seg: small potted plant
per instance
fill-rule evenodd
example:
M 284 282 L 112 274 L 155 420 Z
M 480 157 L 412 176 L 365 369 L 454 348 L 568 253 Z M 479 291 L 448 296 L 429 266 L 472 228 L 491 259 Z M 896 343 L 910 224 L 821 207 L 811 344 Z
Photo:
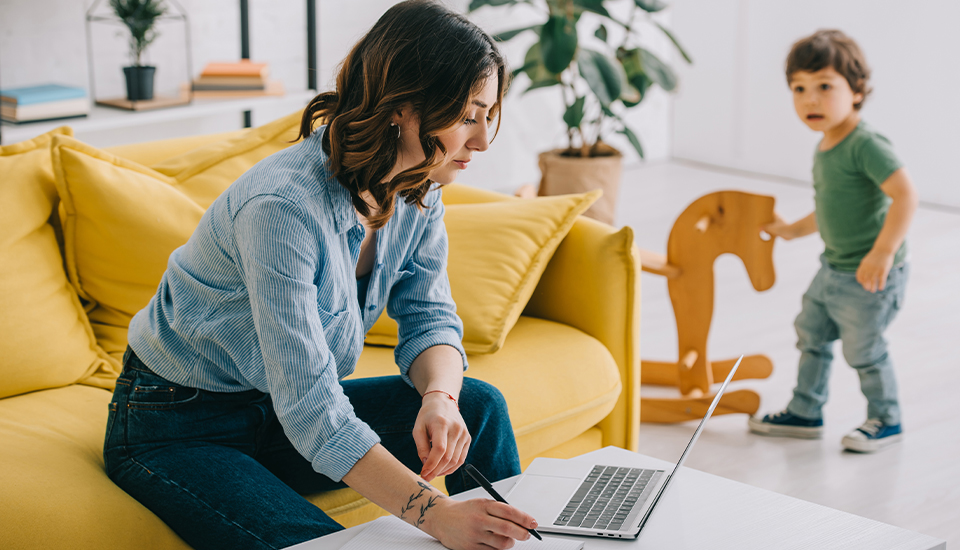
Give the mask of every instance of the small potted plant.
M 156 21 L 167 12 L 162 0 L 110 0 L 110 4 L 114 12 L 128 29 L 130 34 L 129 41 L 129 48 L 132 65 L 123 68 L 126 81 L 127 99 L 132 101 L 153 100 L 154 78 L 156 67 L 143 65 L 142 58 L 145 50 L 159 35 L 154 28 Z
M 512 72 L 512 76 L 524 74 L 530 79 L 524 93 L 540 88 L 559 87 L 565 107 L 562 118 L 567 127 L 567 147 L 540 154 L 539 163 L 542 175 L 539 195 L 581 192 L 597 188 L 604 189 L 604 196 L 585 214 L 612 224 L 619 182 L 622 155 L 618 150 L 605 143 L 603 137 L 613 132 L 623 134 L 642 159 L 643 150 L 637 135 L 624 121 L 625 112 L 640 105 L 651 86 L 658 85 L 666 91 L 674 91 L 678 80 L 670 67 L 642 45 L 639 34 L 641 15 L 667 37 L 686 62 L 692 61 L 669 29 L 649 16 L 667 7 L 661 0 L 624 0 L 631 4 L 629 17 L 622 21 L 606 8 L 615 2 L 606 0 L 471 0 L 469 11 L 488 6 L 497 10 L 523 3 L 542 8 L 547 20 L 537 24 L 499 33 L 494 37 L 502 42 L 526 32 L 535 32 L 539 38 L 527 51 L 522 66 Z M 578 24 L 585 11 L 595 14 L 600 23 L 592 31 L 601 47 L 592 50 L 580 44 Z

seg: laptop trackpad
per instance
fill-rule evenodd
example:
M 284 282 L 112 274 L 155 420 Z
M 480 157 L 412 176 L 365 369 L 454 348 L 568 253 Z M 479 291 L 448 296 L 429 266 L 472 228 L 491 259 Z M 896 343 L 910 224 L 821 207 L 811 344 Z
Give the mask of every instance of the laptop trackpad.
M 541 526 L 552 525 L 569 500 L 581 484 L 581 479 L 577 478 L 533 475 L 527 473 L 511 492 L 507 500 L 513 506 L 533 516 Z

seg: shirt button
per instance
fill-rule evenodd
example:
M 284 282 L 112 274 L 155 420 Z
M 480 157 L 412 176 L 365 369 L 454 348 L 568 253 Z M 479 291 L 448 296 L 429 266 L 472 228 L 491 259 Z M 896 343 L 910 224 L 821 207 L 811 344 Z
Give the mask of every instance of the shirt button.
M 372 311 L 376 309 L 376 306 L 374 305 L 372 305 L 367 308 L 371 311 Z

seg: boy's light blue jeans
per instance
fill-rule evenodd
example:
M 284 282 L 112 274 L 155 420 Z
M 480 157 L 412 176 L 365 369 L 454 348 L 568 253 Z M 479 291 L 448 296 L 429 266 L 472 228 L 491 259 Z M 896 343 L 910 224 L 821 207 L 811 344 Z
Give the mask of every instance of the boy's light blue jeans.
M 803 298 L 802 310 L 794 322 L 798 337 L 797 347 L 801 352 L 797 385 L 786 411 L 806 419 L 822 419 L 822 408 L 828 397 L 828 382 L 833 353 L 833 342 L 838 339 L 842 341 L 842 351 L 846 362 L 858 371 L 862 391 L 868 402 L 867 418 L 880 420 L 888 425 L 897 425 L 901 422 L 894 369 L 883 333 L 902 306 L 909 270 L 908 264 L 904 262 L 891 268 L 884 291 L 869 293 L 857 282 L 855 273 L 836 271 L 821 257 L 821 267 Z

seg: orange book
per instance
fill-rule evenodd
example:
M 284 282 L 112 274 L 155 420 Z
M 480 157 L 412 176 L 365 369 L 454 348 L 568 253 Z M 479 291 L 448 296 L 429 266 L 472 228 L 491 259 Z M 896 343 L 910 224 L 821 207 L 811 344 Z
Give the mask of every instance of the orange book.
M 257 63 L 246 60 L 242 60 L 238 62 L 216 62 L 208 63 L 201 74 L 201 76 L 249 76 L 265 78 L 269 75 L 268 63 Z

